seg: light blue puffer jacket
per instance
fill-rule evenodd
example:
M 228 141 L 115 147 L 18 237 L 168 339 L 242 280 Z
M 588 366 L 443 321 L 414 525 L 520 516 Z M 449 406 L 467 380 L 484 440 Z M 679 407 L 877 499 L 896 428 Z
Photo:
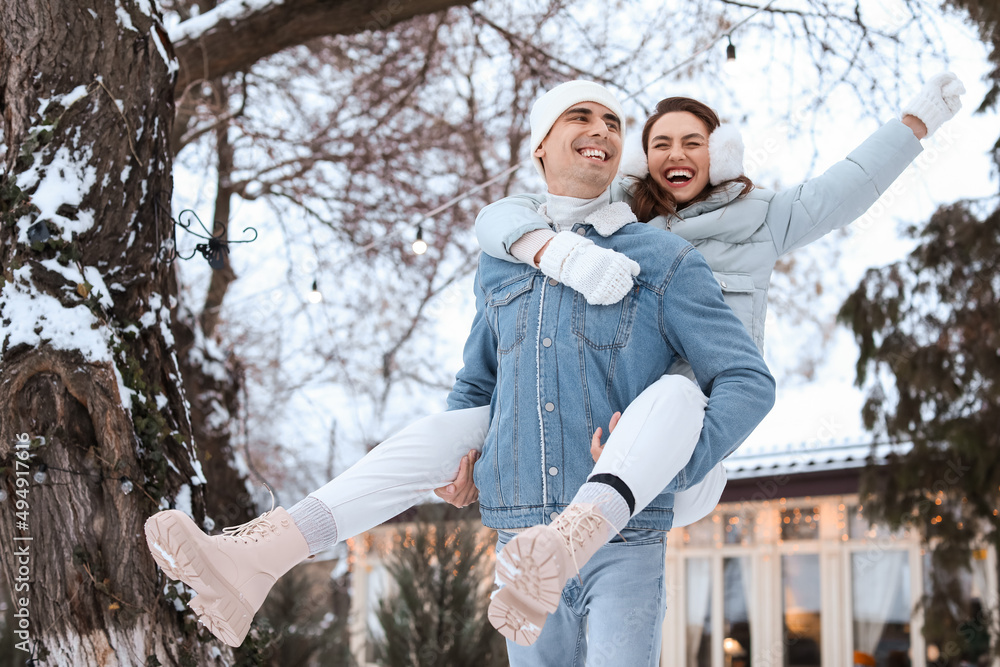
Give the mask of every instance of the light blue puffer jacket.
M 834 165 L 823 174 L 782 192 L 756 188 L 744 198 L 736 198 L 743 185 L 736 183 L 716 189 L 708 199 L 688 206 L 669 221 L 660 215 L 647 224 L 670 230 L 687 240 L 704 255 L 722 289 L 726 302 L 747 328 L 759 348 L 763 349 L 764 326 L 770 277 L 777 260 L 782 256 L 856 220 L 872 205 L 923 149 L 909 128 L 896 119 L 882 126 L 844 159 Z M 545 200 L 544 195 L 515 195 L 486 206 L 476 219 L 476 231 L 482 249 L 492 257 L 518 262 L 509 252 L 510 246 L 526 232 L 549 226 L 535 210 Z M 628 194 L 621 180 L 612 187 L 612 201 L 627 200 Z

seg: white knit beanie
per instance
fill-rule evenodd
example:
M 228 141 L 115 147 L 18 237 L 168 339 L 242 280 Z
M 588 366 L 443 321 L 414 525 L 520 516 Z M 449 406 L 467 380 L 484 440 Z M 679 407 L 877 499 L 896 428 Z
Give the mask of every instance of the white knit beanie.
M 621 122 L 620 135 L 625 136 L 625 115 L 615 96 L 606 88 L 596 83 L 583 80 L 573 80 L 559 85 L 547 92 L 535 101 L 530 114 L 531 144 L 532 160 L 538 172 L 544 177 L 544 170 L 541 160 L 534 156 L 534 152 L 543 141 L 558 118 L 573 105 L 583 102 L 593 102 L 605 106 L 617 115 Z

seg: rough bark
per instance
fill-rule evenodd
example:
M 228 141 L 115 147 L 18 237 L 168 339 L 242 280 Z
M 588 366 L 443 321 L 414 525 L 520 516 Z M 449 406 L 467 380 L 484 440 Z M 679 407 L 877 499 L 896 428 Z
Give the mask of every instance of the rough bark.
M 0 515 L 0 537 L 6 545 L 28 545 L 27 577 L 17 582 L 19 564 L 8 547 L 0 551 L 4 575 L 16 598 L 24 597 L 29 615 L 24 645 L 52 665 L 144 665 L 153 654 L 162 665 L 212 664 L 216 643 L 202 643 L 163 593 L 163 582 L 144 544 L 143 521 L 159 507 L 168 505 L 186 485 L 195 518 L 205 516 L 200 470 L 195 460 L 190 425 L 169 326 L 176 285 L 170 266 L 159 259 L 164 240 L 170 238 L 171 158 L 169 140 L 173 111 L 174 78 L 168 68 L 169 46 L 157 17 L 146 14 L 152 3 L 131 0 L 96 2 L 88 10 L 74 0 L 20 0 L 0 3 L 0 108 L 7 151 L 0 183 L 0 261 L 4 273 L 0 321 L 3 333 L 18 330 L 17 317 L 34 317 L 12 304 L 28 298 L 75 322 L 91 319 L 84 332 L 105 344 L 74 348 L 71 332 L 56 336 L 54 322 L 33 321 L 35 340 L 21 328 L 20 342 L 4 334 L 0 343 L 0 483 L 13 501 L 24 500 L 24 519 L 7 510 Z M 30 476 L 45 463 L 49 479 L 39 483 Z M 32 243 L 27 230 L 50 235 Z M 66 186 L 75 180 L 70 172 L 81 174 L 76 192 Z M 20 438 L 31 441 L 27 448 L 16 448 Z M 122 476 L 134 485 L 128 494 Z M 63 203 L 52 211 L 53 198 Z

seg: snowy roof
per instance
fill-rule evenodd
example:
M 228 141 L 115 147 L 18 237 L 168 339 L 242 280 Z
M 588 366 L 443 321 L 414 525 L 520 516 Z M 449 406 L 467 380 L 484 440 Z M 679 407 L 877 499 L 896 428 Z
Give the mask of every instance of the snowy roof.
M 819 443 L 790 443 L 781 445 L 757 446 L 737 449 L 725 462 L 727 475 L 730 480 L 823 471 L 865 467 L 873 450 L 871 442 L 860 442 L 856 440 L 844 440 L 839 442 Z M 879 443 L 874 449 L 876 463 L 884 463 L 890 452 L 905 453 L 912 446 L 908 443 Z

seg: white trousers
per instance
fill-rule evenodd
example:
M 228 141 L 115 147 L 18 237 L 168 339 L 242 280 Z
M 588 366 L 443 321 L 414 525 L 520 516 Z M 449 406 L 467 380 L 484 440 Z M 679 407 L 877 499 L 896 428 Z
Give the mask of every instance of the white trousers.
M 471 450 L 481 451 L 489 426 L 489 406 L 433 414 L 416 421 L 377 446 L 349 469 L 310 495 L 328 506 L 336 521 L 338 541 L 342 541 L 371 529 L 425 499 L 428 492 L 455 481 L 461 459 Z M 665 375 L 643 392 L 628 406 L 610 437 L 592 474 L 607 473 L 616 475 L 624 481 L 635 497 L 637 513 L 651 502 L 687 463 L 700 436 L 707 399 L 692 381 L 680 375 Z M 688 525 L 708 515 L 716 506 L 726 483 L 725 469 L 719 463 L 702 482 L 676 495 L 674 526 Z M 589 443 L 585 444 L 580 453 L 589 457 Z

